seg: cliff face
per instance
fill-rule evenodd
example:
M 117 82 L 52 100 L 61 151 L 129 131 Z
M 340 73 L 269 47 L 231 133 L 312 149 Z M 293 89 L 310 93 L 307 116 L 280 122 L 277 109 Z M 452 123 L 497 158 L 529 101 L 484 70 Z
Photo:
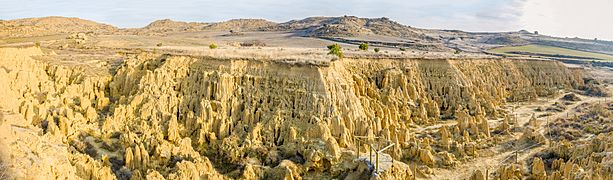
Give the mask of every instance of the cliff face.
M 561 88 L 576 88 L 583 85 L 583 76 L 580 71 L 570 70 L 557 62 L 489 59 L 437 60 L 402 59 L 346 59 L 330 62 L 328 66 L 296 65 L 267 61 L 162 55 L 147 53 L 127 55 L 123 65 L 112 76 L 87 76 L 81 69 L 47 64 L 30 58 L 31 55 L 43 55 L 38 48 L 10 49 L 0 49 L 0 82 L 9 85 L 0 87 L 0 107 L 24 118 L 20 120 L 2 120 L 6 122 L 22 123 L 24 127 L 39 132 L 40 142 L 44 139 L 58 139 L 47 143 L 59 143 L 60 158 L 72 162 L 64 170 L 80 177 L 165 177 L 171 179 L 186 177 L 243 177 L 247 178 L 296 177 L 308 172 L 320 172 L 338 176 L 354 169 L 343 164 L 357 147 L 354 136 L 380 137 L 381 142 L 391 141 L 398 145 L 386 152 L 396 159 L 418 157 L 425 163 L 433 151 L 411 145 L 416 140 L 413 132 L 416 126 L 436 124 L 442 118 L 455 118 L 478 117 L 479 130 L 470 130 L 471 134 L 489 135 L 489 126 L 479 118 L 504 116 L 497 108 L 507 101 L 523 101 L 552 94 Z M 459 124 L 456 128 L 463 131 L 472 127 Z M 14 126 L 0 126 L 14 132 Z M 14 154 L 18 150 L 12 149 L 3 154 Z M 236 165 L 246 166 L 241 171 Z M 360 150 L 366 153 L 366 145 Z M 460 137 L 457 132 L 448 132 Z M 11 144 L 5 140 L 0 143 Z M 47 156 L 43 153 L 36 156 Z

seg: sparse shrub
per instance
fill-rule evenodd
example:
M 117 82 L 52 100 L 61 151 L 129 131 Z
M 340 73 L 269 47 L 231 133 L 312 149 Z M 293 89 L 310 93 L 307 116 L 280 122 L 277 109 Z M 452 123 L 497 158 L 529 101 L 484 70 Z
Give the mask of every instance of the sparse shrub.
M 218 47 L 215 43 L 211 43 L 209 46 L 210 49 L 216 49 Z
M 263 47 L 267 45 L 263 42 L 259 40 L 252 40 L 254 41 L 245 42 L 241 42 L 240 45 L 242 47 Z
M 338 44 L 331 44 L 333 45 L 328 45 L 327 48 L 329 49 L 329 53 L 327 54 L 331 54 L 336 56 L 340 58 L 343 58 L 344 55 L 343 54 L 341 46 Z
M 454 51 L 454 54 L 460 54 L 461 52 L 461 50 L 457 49 Z
M 401 51 L 406 51 L 406 49 L 401 47 L 401 48 L 398 49 Z
M 368 49 L 368 44 L 366 43 L 362 43 L 359 45 L 359 49 L 365 51 L 369 50 Z
M 613 116 L 613 113 L 612 113 L 604 106 L 600 104 L 599 104 L 590 108 L 587 114 L 588 116 L 592 118 L 596 118 L 601 117 L 608 118 L 612 116 Z
M 39 42 L 35 42 L 35 46 L 39 48 L 41 47 L 41 43 Z
M 160 47 L 164 44 L 160 43 L 157 43 L 156 46 L 158 47 Z
M 378 53 L 380 50 L 379 48 L 374 48 L 374 52 Z
M 587 132 L 591 134 L 595 134 L 595 135 L 599 134 L 599 130 L 598 130 L 594 127 L 590 125 L 586 126 L 588 127 L 584 127 L 585 132 Z

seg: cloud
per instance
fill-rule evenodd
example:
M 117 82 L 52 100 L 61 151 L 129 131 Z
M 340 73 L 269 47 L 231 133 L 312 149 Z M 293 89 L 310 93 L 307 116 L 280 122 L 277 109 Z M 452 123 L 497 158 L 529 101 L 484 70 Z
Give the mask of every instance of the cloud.
M 613 2 L 609 0 L 585 0 L 581 1 L 567 0 L 528 0 L 523 9 L 523 15 L 520 19 L 522 26 L 527 29 L 538 30 L 541 34 L 545 34 L 566 37 L 599 38 L 613 40 L 613 24 L 609 23 L 608 18 L 613 17 L 613 11 L 609 8 L 613 7 Z
M 519 22 L 522 13 L 522 7 L 525 0 L 468 0 L 458 4 L 457 1 L 438 1 L 408 10 L 412 10 L 420 12 L 414 15 L 406 15 L 402 11 L 395 13 L 401 15 L 400 17 L 391 19 L 400 19 L 399 21 L 419 27 L 442 29 L 455 29 L 471 31 L 515 31 L 520 30 L 521 26 Z

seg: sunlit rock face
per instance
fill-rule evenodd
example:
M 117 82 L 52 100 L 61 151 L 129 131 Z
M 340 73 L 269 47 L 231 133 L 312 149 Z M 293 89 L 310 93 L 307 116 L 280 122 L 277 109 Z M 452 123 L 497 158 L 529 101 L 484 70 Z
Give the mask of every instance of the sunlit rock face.
M 367 152 L 367 145 L 358 146 L 354 136 L 367 136 L 373 141 L 392 142 L 397 144 L 385 152 L 396 160 L 411 159 L 434 167 L 455 165 L 457 156 L 476 156 L 480 140 L 492 137 L 487 118 L 506 117 L 498 108 L 507 101 L 528 101 L 540 96 L 550 95 L 561 89 L 577 88 L 583 85 L 582 73 L 552 61 L 485 59 L 356 59 L 348 58 L 319 65 L 299 64 L 253 59 L 228 59 L 148 53 L 125 55 L 123 63 L 111 75 L 91 75 L 78 68 L 35 60 L 31 56 L 45 56 L 39 48 L 0 48 L 0 107 L 8 114 L 2 117 L 0 135 L 11 138 L 0 139 L 2 160 L 14 165 L 12 170 L 17 178 L 33 175 L 103 179 L 121 178 L 214 179 L 241 177 L 247 179 L 273 178 L 298 179 L 305 173 L 322 173 L 335 177 L 343 177 L 367 167 L 351 160 L 358 147 L 361 152 Z M 441 139 L 417 139 L 412 132 L 416 126 L 431 125 L 454 117 L 458 125 L 440 128 Z M 400 178 L 412 177 L 414 173 L 405 163 L 398 161 L 394 171 L 387 171 L 379 177 Z M 447 147 L 448 151 L 440 152 L 433 151 L 432 144 Z M 538 163 L 533 174 L 538 178 L 544 177 Z M 44 163 L 27 163 L 22 159 L 33 159 Z M 502 170 L 504 176 L 512 176 L 513 172 Z M 17 125 L 24 130 L 14 129 Z

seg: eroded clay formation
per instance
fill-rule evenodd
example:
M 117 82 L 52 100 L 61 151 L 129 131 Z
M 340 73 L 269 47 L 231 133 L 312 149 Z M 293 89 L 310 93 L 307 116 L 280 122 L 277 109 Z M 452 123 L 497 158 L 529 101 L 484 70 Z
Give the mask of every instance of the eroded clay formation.
M 560 89 L 575 89 L 583 86 L 583 73 L 579 70 L 573 70 L 553 61 L 486 59 L 369 59 L 347 58 L 320 65 L 299 65 L 267 60 L 225 59 L 152 53 L 125 54 L 123 63 L 111 74 L 85 74 L 83 69 L 40 61 L 33 57 L 48 55 L 35 48 L 0 48 L 0 106 L 5 110 L 0 125 L 3 162 L 11 165 L 10 170 L 14 177 L 43 177 L 97 179 L 194 179 L 283 179 L 300 179 L 306 175 L 345 178 L 372 177 L 372 163 L 356 160 L 358 149 L 362 156 L 368 156 L 368 144 L 396 144 L 384 152 L 393 160 L 389 169 L 377 173 L 376 179 L 408 179 L 414 177 L 428 177 L 436 167 L 454 167 L 459 162 L 480 156 L 479 150 L 493 146 L 496 138 L 491 133 L 513 134 L 513 126 L 518 126 L 501 107 L 507 101 L 526 101 L 556 93 Z M 535 159 L 532 172 L 537 179 L 554 176 L 567 177 L 565 167 L 577 162 L 555 161 L 553 168 L 560 169 L 558 174 L 546 175 L 540 159 Z M 443 125 L 430 135 L 416 134 L 420 128 L 441 123 L 443 119 L 453 119 L 455 124 Z M 524 139 L 543 143 L 537 129 L 525 128 Z M 514 167 L 500 167 L 501 179 L 516 175 Z M 487 121 L 493 118 L 502 118 L 502 122 L 494 126 Z M 365 137 L 359 147 L 356 136 Z

